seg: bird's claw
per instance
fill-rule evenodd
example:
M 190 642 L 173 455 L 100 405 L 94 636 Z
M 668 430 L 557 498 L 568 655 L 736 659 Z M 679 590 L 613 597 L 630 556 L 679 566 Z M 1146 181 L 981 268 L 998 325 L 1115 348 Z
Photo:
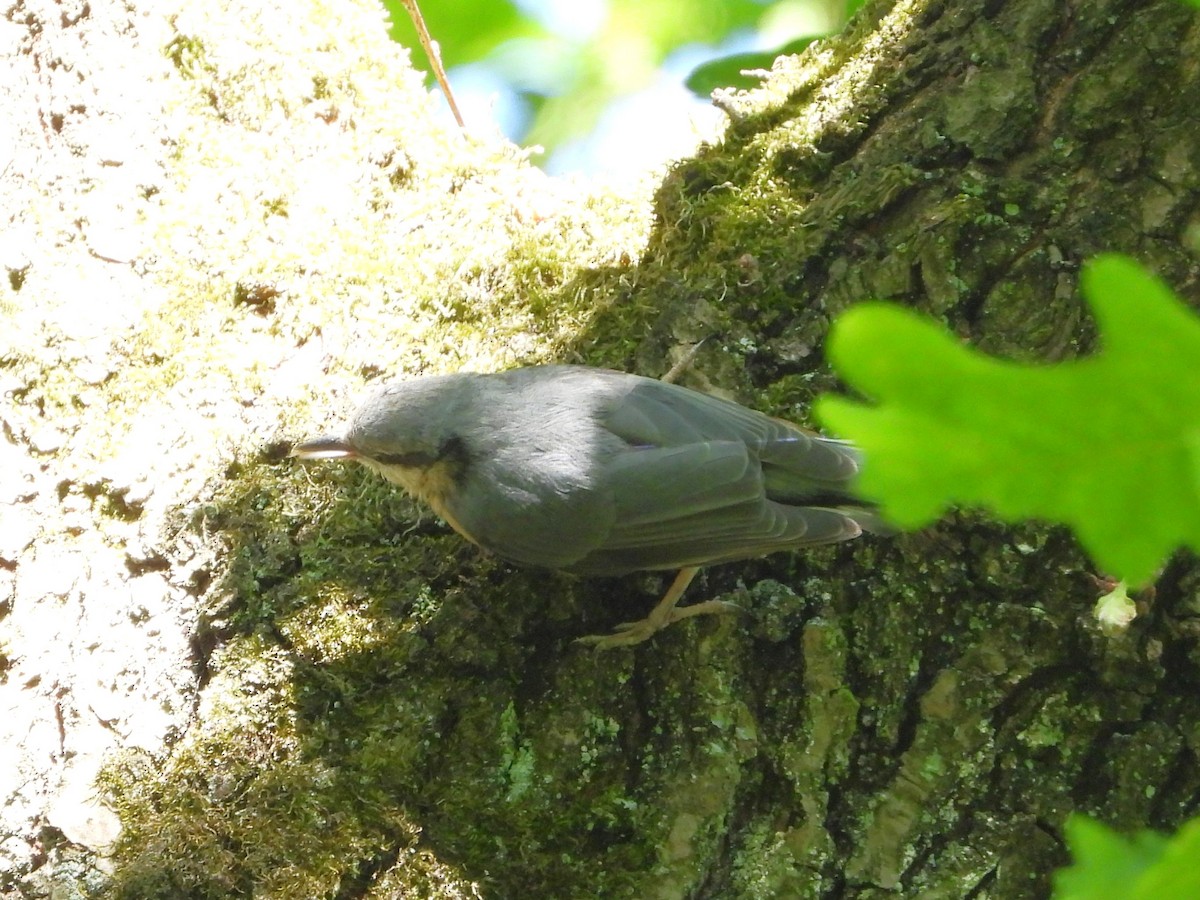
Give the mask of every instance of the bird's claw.
M 576 639 L 574 643 L 588 645 L 600 650 L 634 645 L 643 642 L 657 632 L 678 621 L 700 615 L 715 614 L 725 614 L 744 611 L 738 605 L 727 601 L 710 600 L 683 607 L 673 606 L 665 610 L 655 609 L 644 619 L 618 624 L 610 634 L 584 636 Z

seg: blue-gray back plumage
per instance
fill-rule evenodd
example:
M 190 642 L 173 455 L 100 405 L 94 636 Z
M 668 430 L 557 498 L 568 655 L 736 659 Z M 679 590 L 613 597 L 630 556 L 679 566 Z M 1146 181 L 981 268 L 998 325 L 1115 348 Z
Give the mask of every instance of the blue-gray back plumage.
M 850 487 L 861 466 L 858 452 L 848 444 L 815 435 L 732 402 L 640 376 L 576 366 L 537 366 L 491 375 L 465 373 L 392 384 L 376 392 L 357 413 L 342 441 L 354 456 L 426 499 L 469 539 L 511 561 L 599 576 L 724 562 L 856 537 L 874 517 L 855 503 Z M 388 470 L 399 467 L 437 475 L 418 480 Z

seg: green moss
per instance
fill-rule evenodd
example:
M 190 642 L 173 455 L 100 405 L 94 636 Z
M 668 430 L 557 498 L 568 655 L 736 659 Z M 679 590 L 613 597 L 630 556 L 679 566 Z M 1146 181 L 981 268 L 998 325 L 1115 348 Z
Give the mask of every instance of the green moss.
M 203 74 L 211 74 L 211 70 L 206 60 L 205 48 L 203 43 L 195 37 L 179 33 L 167 45 L 165 49 L 166 56 L 183 75 L 190 78 L 198 77 Z

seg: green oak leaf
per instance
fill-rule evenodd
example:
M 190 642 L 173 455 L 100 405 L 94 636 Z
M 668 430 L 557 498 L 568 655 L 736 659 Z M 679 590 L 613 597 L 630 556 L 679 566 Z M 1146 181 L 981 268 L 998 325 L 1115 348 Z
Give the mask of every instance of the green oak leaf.
M 1065 833 L 1074 861 L 1072 865 L 1055 872 L 1053 900 L 1157 900 L 1200 897 L 1200 867 L 1195 864 L 1200 850 L 1200 819 L 1193 819 L 1185 823 L 1174 836 L 1167 837 L 1144 829 L 1126 837 L 1100 823 L 1081 815 L 1074 815 L 1066 822 Z
M 1196 866 L 1200 853 L 1200 818 L 1192 818 L 1167 840 L 1160 858 L 1138 880 L 1134 896 L 1136 900 L 1154 900 L 1173 897 L 1184 898 L 1200 897 L 1200 866 Z
M 1051 365 L 1030 365 L 991 358 L 967 347 L 941 327 L 900 306 L 869 302 L 851 309 L 835 323 L 829 341 L 829 356 L 842 378 L 876 405 L 828 396 L 819 399 L 817 414 L 826 426 L 861 445 L 868 461 L 860 484 L 863 495 L 880 503 L 885 517 L 903 529 L 924 526 L 952 504 L 987 508 L 1006 522 L 1034 518 L 1070 525 L 1101 568 L 1138 586 L 1148 581 L 1168 554 L 1181 544 L 1200 550 L 1200 321 L 1164 284 L 1127 258 L 1108 254 L 1092 261 L 1083 271 L 1082 291 L 1094 310 L 1101 334 L 1101 352 L 1087 358 Z
M 1058 871 L 1054 877 L 1054 900 L 1128 900 L 1134 896 L 1134 890 L 1140 879 L 1161 860 L 1168 839 L 1151 831 L 1141 831 L 1129 837 L 1123 836 L 1101 823 L 1082 815 L 1074 815 L 1066 822 L 1065 833 L 1075 864 Z

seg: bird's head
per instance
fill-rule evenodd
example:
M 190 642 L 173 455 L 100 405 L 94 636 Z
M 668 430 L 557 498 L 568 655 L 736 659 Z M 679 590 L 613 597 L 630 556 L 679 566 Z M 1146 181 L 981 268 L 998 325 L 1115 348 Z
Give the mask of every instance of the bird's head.
M 389 384 L 375 389 L 357 410 L 344 433 L 324 435 L 297 443 L 289 455 L 302 459 L 348 459 L 356 461 L 420 496 L 427 493 L 423 486 L 431 470 L 454 469 L 462 463 L 465 452 L 462 440 L 451 423 L 461 421 L 458 415 L 465 398 L 464 387 L 468 376 L 456 375 Z

